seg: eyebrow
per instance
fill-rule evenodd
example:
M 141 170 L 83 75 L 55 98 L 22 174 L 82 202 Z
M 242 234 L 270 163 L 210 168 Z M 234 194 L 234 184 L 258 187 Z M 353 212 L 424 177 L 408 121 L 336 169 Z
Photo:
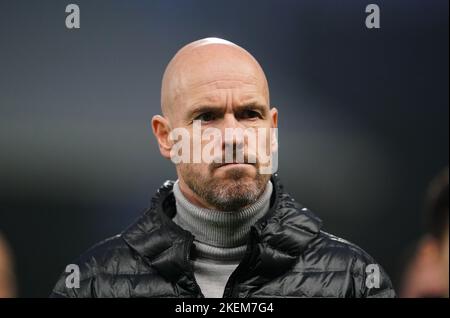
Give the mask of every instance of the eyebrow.
M 194 108 L 189 114 L 190 117 L 195 117 L 199 115 L 204 113 L 211 112 L 215 113 L 219 112 L 224 108 L 220 106 L 205 105 L 201 105 Z
M 237 106 L 236 105 L 236 109 L 237 111 L 248 110 L 257 110 L 261 112 L 261 114 L 265 115 L 268 109 L 269 108 L 265 105 L 259 103 L 253 102 L 255 103 L 249 103 Z
M 205 105 L 201 105 L 196 107 L 189 113 L 190 118 L 191 117 L 195 117 L 201 114 L 209 112 L 215 113 L 219 113 L 223 111 L 223 107 L 221 106 Z M 254 102 L 256 103 L 249 103 L 241 105 L 239 105 L 235 107 L 235 111 L 252 110 L 256 110 L 260 111 L 263 116 L 267 113 L 267 106 L 261 104 Z

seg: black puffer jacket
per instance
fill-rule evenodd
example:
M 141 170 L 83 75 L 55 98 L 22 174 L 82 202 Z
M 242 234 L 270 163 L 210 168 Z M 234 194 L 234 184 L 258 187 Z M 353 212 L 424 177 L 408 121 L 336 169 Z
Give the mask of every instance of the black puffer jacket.
M 271 207 L 267 215 L 251 228 L 246 255 L 227 283 L 223 297 L 394 297 L 395 293 L 388 277 L 379 265 L 379 276 L 375 278 L 377 271 L 367 265 L 376 263 L 369 255 L 353 244 L 321 231 L 321 222 L 315 215 L 295 201 L 284 191 L 276 176 L 272 176 L 274 189 L 271 200 Z M 193 236 L 179 227 L 170 220 L 176 213 L 175 201 L 172 191 L 173 182 L 168 181 L 159 190 L 152 200 L 150 208 L 132 225 L 121 234 L 100 243 L 91 249 L 76 262 L 80 270 L 80 288 L 67 288 L 65 282 L 68 274 L 64 273 L 53 290 L 52 297 L 203 297 L 200 289 L 195 280 L 189 257 L 193 242 Z

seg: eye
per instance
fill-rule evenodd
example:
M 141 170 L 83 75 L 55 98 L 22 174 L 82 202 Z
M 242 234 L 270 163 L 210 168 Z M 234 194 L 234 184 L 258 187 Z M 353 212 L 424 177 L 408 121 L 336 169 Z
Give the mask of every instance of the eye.
M 246 109 L 241 112 L 239 117 L 242 119 L 250 119 L 261 118 L 261 114 L 257 111 L 249 109 Z
M 216 119 L 216 116 L 211 112 L 206 112 L 204 113 L 203 113 L 194 118 L 194 120 L 201 120 L 203 122 L 208 122 L 212 121 Z

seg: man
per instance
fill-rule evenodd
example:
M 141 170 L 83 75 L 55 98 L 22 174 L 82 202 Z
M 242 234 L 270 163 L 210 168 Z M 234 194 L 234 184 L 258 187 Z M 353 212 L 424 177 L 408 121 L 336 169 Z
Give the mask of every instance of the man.
M 278 110 L 270 107 L 268 82 L 260 65 L 246 50 L 230 42 L 215 38 L 207 38 L 189 44 L 181 49 L 170 62 L 163 76 L 161 98 L 162 116 L 153 116 L 152 127 L 162 156 L 176 162 L 177 182 L 167 182 L 158 190 L 149 208 L 141 218 L 122 233 L 97 245 L 80 258 L 76 263 L 80 270 L 80 288 L 67 288 L 67 274 L 63 274 L 52 293 L 53 297 L 290 297 L 391 297 L 395 295 L 388 277 L 372 258 L 355 245 L 321 231 L 321 221 L 311 212 L 296 202 L 283 189 L 276 175 L 266 171 L 274 166 L 273 153 L 277 151 L 276 133 Z M 243 137 L 237 133 L 230 138 L 215 138 L 210 149 L 210 136 L 227 136 L 227 130 L 249 129 L 258 130 L 257 142 L 250 142 L 250 132 Z M 260 145 L 266 145 L 272 160 L 264 160 Z M 190 137 L 187 148 L 179 148 L 180 137 Z M 244 156 L 244 162 L 237 159 L 239 151 Z M 210 152 L 204 149 L 214 150 L 211 158 L 205 159 Z M 224 159 L 232 150 L 231 160 Z M 209 132 L 208 138 L 198 137 Z
M 427 225 L 425 234 L 420 240 L 415 250 L 414 256 L 411 260 L 404 275 L 401 290 L 401 297 L 413 298 L 420 297 L 449 297 L 449 171 L 447 167 L 437 176 L 432 181 L 428 189 L 425 208 Z
M 3 238 L 0 232 L 0 298 L 12 298 L 16 297 L 16 290 L 14 273 L 13 266 L 13 261 L 10 249 L 5 239 Z

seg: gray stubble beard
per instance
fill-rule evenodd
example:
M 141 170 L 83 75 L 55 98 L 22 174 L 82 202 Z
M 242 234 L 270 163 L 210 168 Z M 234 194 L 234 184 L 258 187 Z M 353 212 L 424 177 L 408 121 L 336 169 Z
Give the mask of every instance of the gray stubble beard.
M 258 168 L 256 177 L 252 180 L 248 181 L 241 180 L 247 176 L 241 170 L 231 170 L 227 172 L 228 179 L 223 183 L 217 183 L 213 178 L 207 179 L 204 175 L 198 174 L 192 169 L 186 169 L 185 167 L 180 169 L 184 174 L 183 178 L 188 187 L 199 197 L 218 210 L 227 212 L 239 210 L 256 202 L 263 192 L 270 178 L 269 174 L 260 174 Z

